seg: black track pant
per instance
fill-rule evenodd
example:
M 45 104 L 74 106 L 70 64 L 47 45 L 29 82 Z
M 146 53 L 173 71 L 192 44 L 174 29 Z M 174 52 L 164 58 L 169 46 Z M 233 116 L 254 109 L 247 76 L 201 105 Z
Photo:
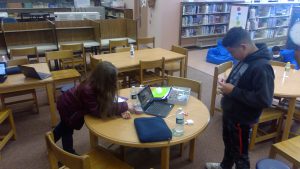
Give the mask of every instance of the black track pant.
M 224 156 L 223 160 L 221 164 L 222 169 L 232 169 L 232 168 L 234 164 L 236 165 L 236 169 L 250 169 L 250 164 L 248 154 L 248 148 L 251 129 L 251 125 L 242 125 L 238 123 L 236 123 L 229 119 L 223 117 L 223 140 L 225 147 Z

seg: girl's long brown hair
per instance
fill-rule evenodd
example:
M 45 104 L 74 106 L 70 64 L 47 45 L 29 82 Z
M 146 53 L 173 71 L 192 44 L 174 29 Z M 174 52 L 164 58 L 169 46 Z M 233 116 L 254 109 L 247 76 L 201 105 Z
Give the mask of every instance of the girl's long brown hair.
M 87 81 L 97 94 L 97 98 L 99 105 L 99 110 L 101 114 L 101 117 L 107 117 L 113 115 L 116 110 L 113 109 L 116 108 L 112 106 L 115 99 L 117 95 L 118 88 L 117 81 L 117 69 L 112 63 L 105 61 L 101 61 L 103 62 L 98 63 L 88 78 Z

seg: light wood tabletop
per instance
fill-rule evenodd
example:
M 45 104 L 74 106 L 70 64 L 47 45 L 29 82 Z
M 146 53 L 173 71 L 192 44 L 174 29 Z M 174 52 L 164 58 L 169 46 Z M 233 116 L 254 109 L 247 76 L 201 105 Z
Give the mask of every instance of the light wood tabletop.
M 180 76 L 183 76 L 183 74 L 186 68 L 184 67 L 185 63 L 184 65 L 185 56 L 181 54 L 170 51 L 165 49 L 159 48 L 154 48 L 152 49 L 136 50 L 133 58 L 130 57 L 130 53 L 128 52 L 123 52 L 107 54 L 97 55 L 91 56 L 96 59 L 104 61 L 108 61 L 115 65 L 118 69 L 119 72 L 123 72 L 135 70 L 139 70 L 139 60 L 148 61 L 158 60 L 165 56 L 165 61 L 166 63 L 174 61 L 180 61 L 180 66 L 181 70 L 180 72 Z
M 282 156 L 292 163 L 293 163 L 293 169 L 298 169 L 296 168 L 300 167 L 300 136 L 298 136 L 293 138 L 277 143 L 272 145 L 270 152 L 270 158 L 276 159 L 275 158 L 278 153 L 281 157 Z
M 154 148 L 156 147 L 161 148 L 161 169 L 169 169 L 169 164 L 170 146 L 190 141 L 190 147 L 189 160 L 193 161 L 194 156 L 195 142 L 196 137 L 204 131 L 208 124 L 210 119 L 210 115 L 208 110 L 206 106 L 199 100 L 192 96 L 191 95 L 188 104 L 184 106 L 175 105 L 169 115 L 164 119 L 170 129 L 174 128 L 176 124 L 176 118 L 175 113 L 178 107 L 182 107 L 184 111 L 189 112 L 188 116 L 185 116 L 185 119 L 192 119 L 194 122 L 194 124 L 189 126 L 185 125 L 184 129 L 185 131 L 183 136 L 179 137 L 173 137 L 171 141 L 166 141 L 150 143 L 141 143 L 138 138 L 135 128 L 134 123 L 134 118 L 145 117 L 151 117 L 150 115 L 142 114 L 140 115 L 132 114 L 132 118 L 128 120 L 122 119 L 121 117 L 117 117 L 106 119 L 101 119 L 89 115 L 85 116 L 85 123 L 88 128 L 90 132 L 90 138 L 91 146 L 93 147 L 97 146 L 98 141 L 98 137 L 105 139 L 110 142 L 127 147 L 146 148 Z M 130 93 L 130 89 L 121 89 L 120 92 L 120 96 L 126 97 L 128 98 Z
M 53 79 L 52 77 L 42 80 L 32 78 L 28 78 L 26 77 L 22 74 L 16 74 L 12 75 L 8 75 L 8 76 L 5 82 L 0 84 L 0 94 L 3 93 L 13 92 L 25 90 L 38 88 L 41 87 L 46 87 L 47 92 L 48 96 L 49 106 L 50 104 L 51 125 L 53 126 L 56 125 L 57 121 L 56 108 L 54 100 L 53 90 Z M 35 64 L 29 64 L 25 66 L 35 67 L 33 68 L 35 68 L 37 72 L 48 73 L 50 73 L 49 67 L 48 67 L 47 63 L 39 63 Z
M 289 104 L 287 116 L 284 127 L 282 138 L 282 140 L 284 140 L 288 139 L 290 131 L 291 126 L 293 121 L 293 117 L 295 110 L 296 101 L 297 97 L 300 97 L 300 71 L 298 70 L 292 69 L 288 72 L 285 72 L 284 67 L 277 66 L 273 66 L 274 71 L 275 75 L 275 82 L 274 80 L 275 86 L 274 95 L 277 96 L 282 97 L 289 98 Z

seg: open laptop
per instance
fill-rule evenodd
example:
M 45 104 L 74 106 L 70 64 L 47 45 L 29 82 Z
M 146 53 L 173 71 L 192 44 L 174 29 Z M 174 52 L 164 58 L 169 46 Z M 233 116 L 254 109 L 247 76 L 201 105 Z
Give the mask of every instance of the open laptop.
M 51 74 L 44 73 L 38 72 L 35 70 L 35 68 L 27 66 L 21 65 L 18 66 L 23 74 L 27 77 L 38 79 L 42 80 L 47 78 L 51 76 Z
M 162 117 L 166 117 L 175 105 L 161 101 L 155 100 L 149 86 L 147 86 L 137 94 L 139 100 L 141 104 L 141 107 L 146 114 L 150 114 L 156 116 Z

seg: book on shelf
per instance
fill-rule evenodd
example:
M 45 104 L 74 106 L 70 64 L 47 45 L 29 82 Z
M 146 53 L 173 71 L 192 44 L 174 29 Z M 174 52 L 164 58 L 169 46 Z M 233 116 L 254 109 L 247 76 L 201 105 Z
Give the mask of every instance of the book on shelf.
M 167 98 L 168 103 L 182 105 L 186 105 L 189 99 L 190 94 L 191 90 L 191 88 L 182 87 L 176 86 L 172 86 L 169 94 Z

